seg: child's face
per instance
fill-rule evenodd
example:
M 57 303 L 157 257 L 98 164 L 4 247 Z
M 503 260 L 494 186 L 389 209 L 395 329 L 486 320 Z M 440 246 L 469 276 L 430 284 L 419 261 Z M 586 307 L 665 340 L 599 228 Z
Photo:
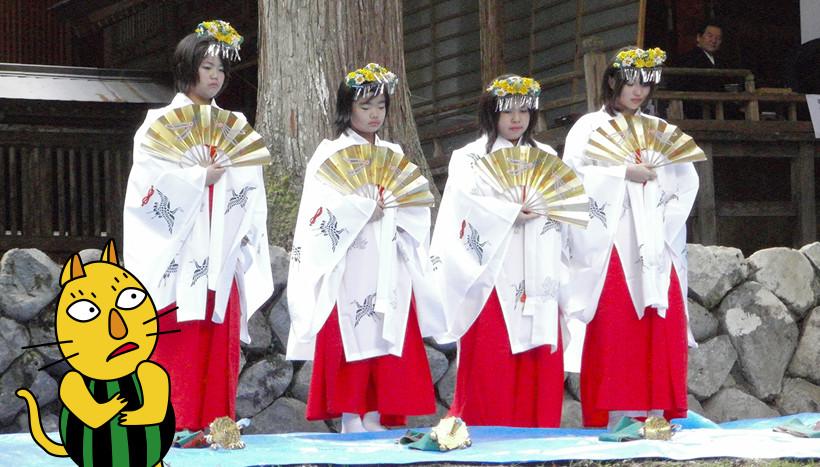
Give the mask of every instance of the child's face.
M 212 99 L 220 92 L 225 80 L 225 72 L 220 57 L 210 55 L 205 57 L 198 68 L 197 83 L 189 90 L 188 95 L 195 103 L 202 104 L 209 104 Z
M 525 105 L 505 111 L 500 112 L 497 127 L 498 134 L 509 141 L 516 142 L 524 133 L 529 125 L 530 119 L 530 115 L 526 105 Z
M 354 101 L 352 108 L 351 119 L 351 126 L 358 134 L 372 134 L 377 132 L 382 126 L 384 122 L 386 114 L 385 96 L 381 94 L 370 98 Z
M 631 84 L 625 84 L 622 89 L 617 101 L 617 106 L 619 110 L 630 113 L 634 113 L 638 109 L 639 109 L 648 96 L 651 89 L 650 84 L 641 84 L 637 83 Z

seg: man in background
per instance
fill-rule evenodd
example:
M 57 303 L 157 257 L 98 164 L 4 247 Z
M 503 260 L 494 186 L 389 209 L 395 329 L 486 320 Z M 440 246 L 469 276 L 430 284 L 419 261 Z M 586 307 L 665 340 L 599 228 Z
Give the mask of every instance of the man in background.
M 719 53 L 723 39 L 723 27 L 713 19 L 703 23 L 699 29 L 696 38 L 697 46 L 673 61 L 674 67 L 689 68 L 701 68 L 708 69 L 727 68 L 726 64 L 722 61 Z M 700 92 L 721 92 L 725 90 L 724 85 L 731 81 L 724 78 L 717 78 L 690 76 L 677 76 L 670 82 L 670 88 L 674 90 Z M 686 118 L 704 118 L 703 105 L 696 102 L 684 101 L 684 113 Z M 737 114 L 736 106 L 730 105 L 725 110 L 727 114 Z

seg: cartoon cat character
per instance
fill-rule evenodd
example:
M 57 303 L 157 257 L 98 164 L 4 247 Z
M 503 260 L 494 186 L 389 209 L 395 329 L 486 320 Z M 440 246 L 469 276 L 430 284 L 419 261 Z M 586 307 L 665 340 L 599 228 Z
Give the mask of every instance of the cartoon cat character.
M 36 399 L 29 390 L 22 388 L 15 393 L 27 402 L 31 435 L 36 443 L 49 454 L 60 457 L 70 456 L 77 465 L 110 466 L 160 466 L 172 443 L 175 426 L 175 419 L 169 396 L 170 386 L 168 374 L 161 366 L 148 360 L 154 350 L 159 332 L 156 308 L 141 282 L 118 264 L 114 243 L 110 240 L 99 261 L 83 264 L 76 253 L 63 267 L 60 282 L 62 288 L 55 318 L 56 342 L 64 358 L 72 368 L 62 379 L 59 389 L 59 397 L 63 405 L 59 426 L 62 445 L 52 441 L 43 431 Z

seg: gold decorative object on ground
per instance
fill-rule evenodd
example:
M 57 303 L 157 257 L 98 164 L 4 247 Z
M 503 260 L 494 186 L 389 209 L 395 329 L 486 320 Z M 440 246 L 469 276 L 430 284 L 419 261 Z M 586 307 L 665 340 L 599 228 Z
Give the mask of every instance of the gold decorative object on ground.
M 229 417 L 224 416 L 215 419 L 209 426 L 210 433 L 205 438 L 207 443 L 214 449 L 222 448 L 229 449 L 243 449 L 246 445 L 241 439 L 239 424 Z
M 672 425 L 668 421 L 661 417 L 648 417 L 643 425 L 640 429 L 640 434 L 644 439 L 653 440 L 667 440 L 671 439 L 674 433 Z
M 197 105 L 193 104 L 170 110 L 151 124 L 147 131 L 145 141 L 140 148 L 151 156 L 177 164 L 182 167 L 197 165 L 206 166 L 214 162 L 226 167 L 237 166 L 268 165 L 271 161 L 271 156 L 260 135 L 239 114 L 208 105 Z
M 621 114 L 595 130 L 591 135 L 585 151 L 587 156 L 596 160 L 618 164 L 632 164 L 645 163 L 658 167 L 674 163 L 693 162 L 706 160 L 706 155 L 690 136 L 684 133 L 676 126 L 659 119 L 639 115 L 635 116 Z
M 556 156 L 534 147 L 516 147 L 497 150 L 478 159 L 474 166 L 480 177 L 494 189 L 505 200 L 523 205 L 525 209 L 560 222 L 585 227 L 589 221 L 589 204 L 582 182 L 572 169 Z
M 370 199 L 381 200 L 386 208 L 415 206 L 432 207 L 434 203 L 434 198 L 430 190 L 428 181 L 421 173 L 417 166 L 410 161 L 408 157 L 381 146 L 366 144 L 348 147 L 331 155 L 319 168 L 317 174 L 318 178 L 326 183 L 342 194 L 354 194 Z
M 441 451 L 446 451 L 464 448 L 471 446 L 471 440 L 465 423 L 459 417 L 444 417 L 437 425 L 431 429 L 430 439 L 437 443 Z

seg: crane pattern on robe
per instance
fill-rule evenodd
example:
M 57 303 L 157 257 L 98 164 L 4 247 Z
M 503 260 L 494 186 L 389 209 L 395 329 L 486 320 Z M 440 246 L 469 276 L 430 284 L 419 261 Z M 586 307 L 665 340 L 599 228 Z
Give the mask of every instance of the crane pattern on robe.
M 359 234 L 351 245 L 350 249 L 358 249 L 363 250 L 367 248 L 368 242 L 366 238 L 363 235 Z
M 363 318 L 368 316 L 375 320 L 379 320 L 375 310 L 375 302 L 376 294 L 374 293 L 366 297 L 363 303 L 359 303 L 356 299 L 350 303 L 356 306 L 354 327 L 358 326 L 360 322 Z
M 441 256 L 433 255 L 429 257 L 432 268 L 433 271 L 437 271 L 439 266 L 442 264 Z
M 460 229 L 459 238 L 464 240 L 465 248 L 475 254 L 479 264 L 483 264 L 484 248 L 489 242 L 488 241 L 482 242 L 480 240 L 480 234 L 471 224 L 465 220 L 463 220 Z M 465 237 L 465 229 L 469 227 L 469 232 Z
M 227 204 L 227 207 L 225 211 L 226 215 L 233 207 L 238 206 L 242 207 L 244 209 L 248 200 L 248 192 L 256 189 L 256 187 L 251 185 L 247 185 L 241 189 L 238 194 L 234 189 L 231 189 L 232 195 Z
M 518 284 L 511 284 L 514 290 L 515 300 L 516 305 L 521 304 L 526 300 L 525 285 L 525 280 L 522 279 Z
M 548 216 L 539 235 L 543 235 L 551 230 L 560 231 L 560 226 L 559 222 L 549 217 Z
M 195 266 L 194 272 L 192 278 L 191 287 L 193 287 L 200 278 L 207 276 L 208 272 L 208 267 L 209 259 L 206 257 L 201 265 L 195 260 L 192 261 Z
M 559 290 L 559 282 L 555 278 L 547 276 L 544 280 L 541 285 L 541 291 L 542 295 L 550 299 L 557 299 Z
M 607 218 L 606 214 L 605 209 L 608 203 L 598 204 L 593 197 L 589 197 L 589 219 L 597 218 L 603 225 L 606 230 L 607 227 Z
M 165 221 L 167 225 L 169 234 L 172 234 L 175 221 L 175 216 L 178 211 L 183 211 L 179 207 L 171 209 L 170 199 L 158 189 L 155 190 L 160 197 L 159 201 L 154 201 L 151 210 L 153 213 L 152 219 L 159 218 Z
M 309 225 L 313 226 L 317 219 L 322 216 L 323 212 L 327 211 L 327 220 L 322 220 L 319 225 L 318 229 L 318 233 L 328 238 L 331 246 L 331 251 L 335 252 L 341 237 L 341 234 L 347 232 L 347 228 L 339 229 L 337 218 L 329 209 L 325 210 L 321 207 L 319 207 L 314 215 L 310 220 Z
M 179 269 L 179 264 L 173 258 L 163 274 L 159 282 L 159 287 L 163 287 L 167 284 L 167 280 L 169 279 L 171 275 L 176 273 Z
M 661 191 L 657 207 L 663 207 L 663 220 L 665 221 L 666 208 L 669 202 L 680 198 L 674 193 L 668 193 L 662 190 Z

